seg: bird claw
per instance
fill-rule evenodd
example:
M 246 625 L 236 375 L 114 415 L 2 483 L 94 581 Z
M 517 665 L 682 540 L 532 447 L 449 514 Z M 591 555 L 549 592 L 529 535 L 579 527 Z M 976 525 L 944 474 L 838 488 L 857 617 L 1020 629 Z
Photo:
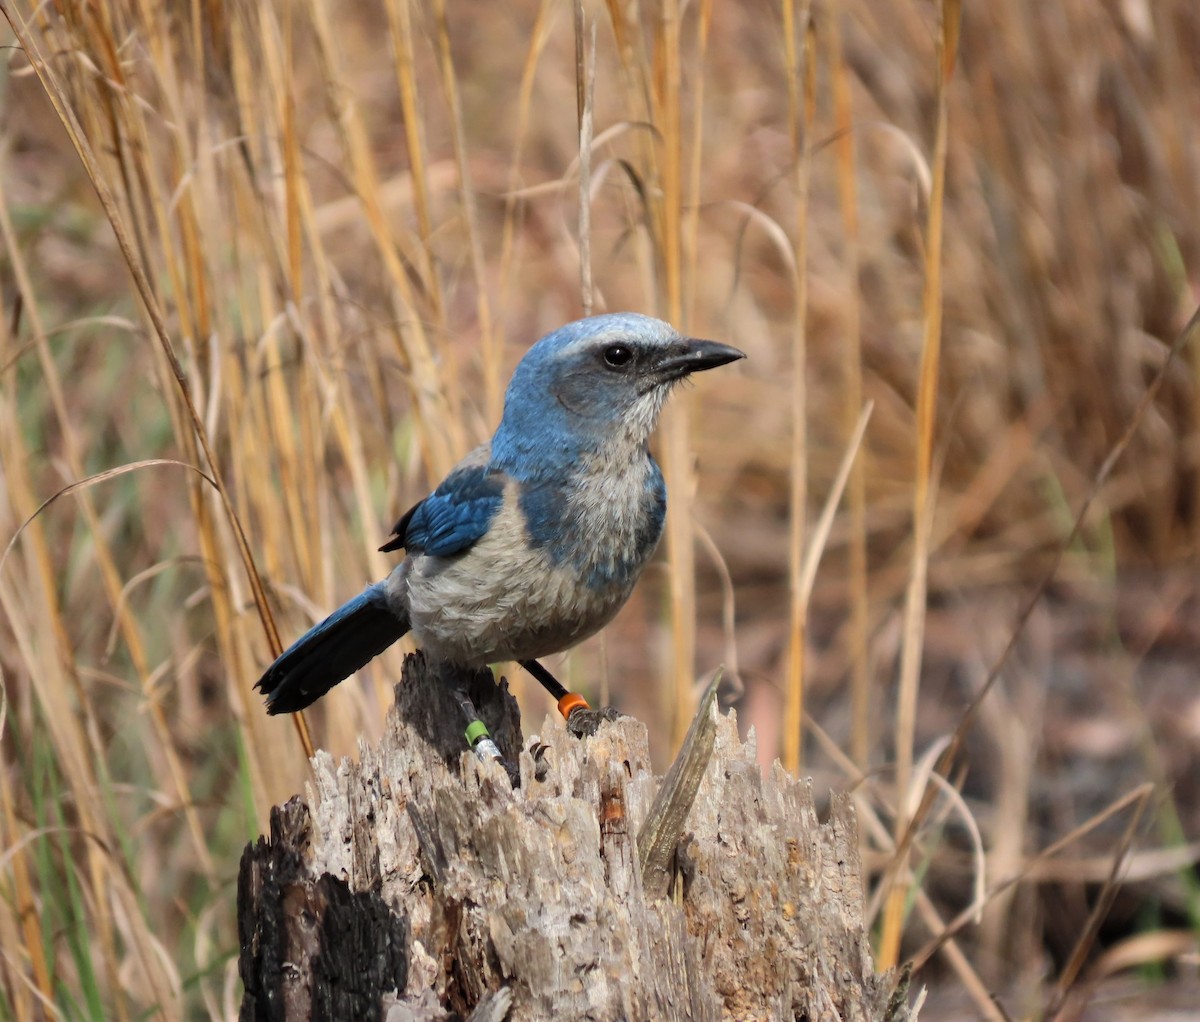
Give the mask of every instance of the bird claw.
M 594 736 L 604 722 L 617 720 L 624 715 L 613 707 L 607 706 L 596 709 L 588 707 L 577 707 L 570 712 L 566 722 L 567 730 L 572 734 L 579 738 Z

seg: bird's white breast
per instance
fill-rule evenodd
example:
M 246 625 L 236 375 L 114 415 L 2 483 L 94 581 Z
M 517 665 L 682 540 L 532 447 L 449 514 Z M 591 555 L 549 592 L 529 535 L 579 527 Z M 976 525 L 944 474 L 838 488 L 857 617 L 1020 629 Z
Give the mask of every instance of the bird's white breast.
M 517 500 L 507 497 L 486 535 L 463 554 L 442 558 L 418 554 L 401 563 L 388 581 L 393 598 L 407 607 L 414 639 L 434 659 L 470 666 L 544 656 L 570 647 L 605 626 L 628 597 L 636 576 L 624 583 L 594 587 L 586 584 L 584 573 L 569 561 L 556 561 L 549 550 L 529 543 Z M 594 518 L 594 508 L 582 508 L 580 522 Z

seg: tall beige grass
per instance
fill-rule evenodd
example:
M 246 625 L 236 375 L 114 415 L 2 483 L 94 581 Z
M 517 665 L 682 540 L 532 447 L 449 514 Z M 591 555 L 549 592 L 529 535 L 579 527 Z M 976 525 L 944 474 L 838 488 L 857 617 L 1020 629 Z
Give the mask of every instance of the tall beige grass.
M 303 789 L 311 744 L 345 755 L 378 736 L 404 650 L 392 652 L 295 721 L 267 718 L 250 687 L 281 644 L 391 566 L 375 549 L 393 520 L 496 423 L 508 371 L 531 341 L 583 309 L 640 309 L 746 349 L 750 360 L 677 396 L 656 445 L 672 492 L 664 553 L 610 632 L 555 665 L 567 681 L 645 719 L 664 763 L 692 713 L 696 679 L 736 655 L 742 722 L 755 726 L 762 752 L 833 786 L 857 786 L 883 963 L 917 954 L 923 977 L 953 976 L 990 1013 L 988 991 L 1051 970 L 1032 880 L 1072 855 L 1091 869 L 1101 907 L 1118 894 L 1117 860 L 1158 876 L 1186 867 L 1191 810 L 1160 814 L 1160 837 L 1138 844 L 1130 825 L 1171 773 L 1147 709 L 1132 697 L 1123 712 L 1143 740 L 1140 776 L 1050 834 L 1035 826 L 1040 704 L 1057 680 L 1009 658 L 1046 574 L 1113 593 L 1126 573 L 1194 561 L 1200 526 L 1195 343 L 1166 358 L 1195 301 L 1200 157 L 1191 124 L 1200 98 L 1200 14 L 1185 0 L 1139 5 L 991 3 L 958 13 L 956 3 L 614 3 L 470 5 L 448 1 L 1 3 L 9 21 L 0 131 L 0 599 L 0 1018 L 233 1018 L 238 996 L 232 890 L 238 856 L 274 804 Z M 1085 979 L 1098 932 L 1093 911 L 1058 977 L 1022 996 L 1061 1007 Z M 922 666 L 954 657 L 970 691 L 930 690 Z M 551 706 L 511 670 L 532 731 Z M 964 721 L 987 752 L 964 785 Z M 1185 607 L 1196 587 L 1173 576 L 1170 607 Z M 963 891 L 938 891 L 928 878 L 967 875 Z

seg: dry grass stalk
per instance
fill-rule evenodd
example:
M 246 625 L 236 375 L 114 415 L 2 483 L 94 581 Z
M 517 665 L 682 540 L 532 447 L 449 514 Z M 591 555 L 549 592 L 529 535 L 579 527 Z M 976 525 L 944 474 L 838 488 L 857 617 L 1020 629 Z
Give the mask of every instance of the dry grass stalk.
M 848 437 L 861 413 L 863 398 L 862 343 L 859 298 L 860 267 L 858 197 L 854 123 L 849 70 L 846 65 L 842 37 L 841 19 L 844 15 L 841 3 L 833 2 L 826 20 L 825 40 L 830 68 L 839 208 L 843 230 L 843 265 L 846 281 L 842 351 L 842 423 L 844 432 Z M 847 632 L 852 711 L 852 753 L 857 763 L 866 766 L 871 748 L 869 649 L 869 610 L 865 479 L 868 462 L 865 453 L 853 466 L 848 489 L 850 622 Z
M 929 537 L 933 519 L 933 461 L 942 336 L 942 244 L 947 145 L 947 90 L 956 59 L 959 6 L 956 0 L 950 0 L 938 6 L 936 118 L 932 161 L 933 175 L 925 236 L 924 285 L 922 306 L 923 334 L 920 376 L 917 394 L 915 487 L 913 501 L 913 543 L 911 576 L 907 593 L 895 736 L 897 792 L 908 792 L 915 741 L 915 721 L 926 608 Z M 904 885 L 897 885 L 889 894 L 879 951 L 881 960 L 889 966 L 897 962 L 908 893 Z M 909 816 L 901 811 L 896 818 L 897 847 L 902 847 L 902 836 L 909 825 Z
M 790 596 L 783 752 L 783 760 L 789 771 L 800 773 L 803 748 L 804 687 L 810 590 L 802 585 L 803 559 L 807 539 L 808 471 L 807 330 L 808 304 L 808 199 L 811 176 L 811 150 L 816 101 L 815 31 L 807 2 L 798 13 L 790 0 L 783 5 L 783 25 L 789 102 L 788 107 L 794 169 L 796 219 L 792 253 L 794 301 L 791 336 L 792 377 L 791 396 L 791 432 L 788 553 Z

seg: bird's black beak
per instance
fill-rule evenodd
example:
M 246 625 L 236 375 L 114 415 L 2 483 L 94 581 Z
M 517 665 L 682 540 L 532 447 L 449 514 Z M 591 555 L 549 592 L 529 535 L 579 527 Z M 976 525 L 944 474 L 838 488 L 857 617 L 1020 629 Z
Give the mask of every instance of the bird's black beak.
M 709 340 L 685 338 L 655 366 L 655 372 L 662 380 L 673 381 L 693 373 L 718 367 L 746 357 L 745 353 L 738 349 L 728 345 Z

